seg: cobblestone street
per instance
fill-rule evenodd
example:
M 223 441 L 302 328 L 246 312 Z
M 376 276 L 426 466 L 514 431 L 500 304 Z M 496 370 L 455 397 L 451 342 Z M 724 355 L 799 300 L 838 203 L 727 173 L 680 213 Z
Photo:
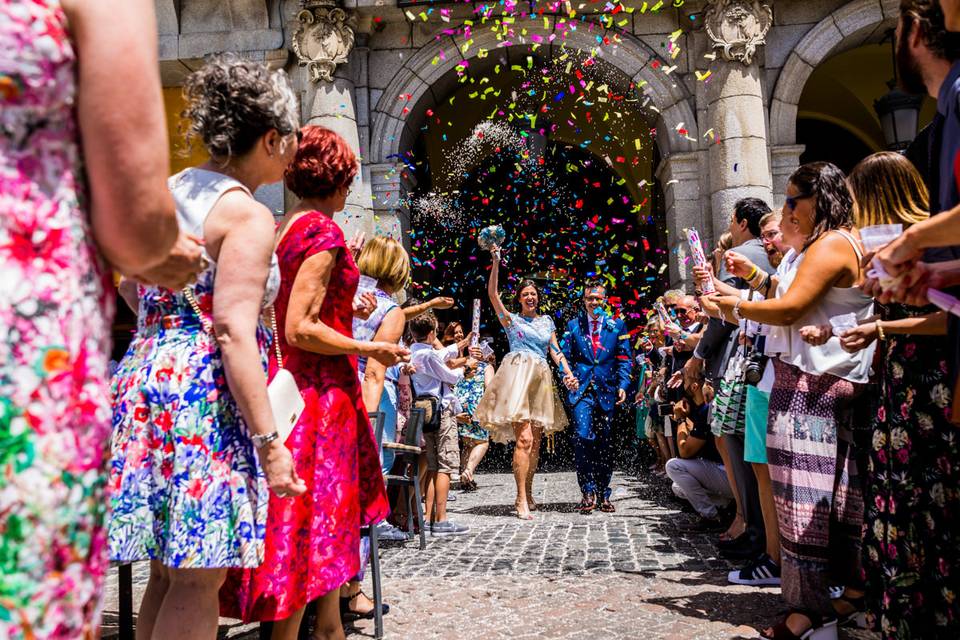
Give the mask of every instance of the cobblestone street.
M 679 535 L 676 524 L 693 518 L 668 497 L 667 482 L 655 478 L 643 479 L 617 474 L 614 486 L 615 514 L 580 515 L 572 510 L 579 499 L 574 473 L 544 473 L 536 476 L 535 497 L 541 507 L 534 522 L 523 522 L 510 515 L 514 493 L 512 477 L 502 473 L 477 475 L 480 490 L 474 493 L 455 492 L 457 500 L 449 505 L 450 518 L 471 527 L 469 535 L 444 539 L 428 538 L 428 549 L 420 551 L 416 542 L 381 545 L 384 597 L 393 609 L 385 618 L 385 638 L 396 640 L 534 638 L 590 639 L 625 638 L 701 639 L 756 638 L 758 629 L 779 619 L 785 611 L 777 588 L 750 588 L 727 585 L 726 574 L 734 566 L 717 557 L 712 535 Z M 250 639 L 258 637 L 252 629 L 224 620 L 223 636 Z M 106 622 L 116 621 L 116 578 L 109 581 Z M 347 630 L 355 637 L 372 636 L 373 625 L 370 621 Z M 139 600 L 146 567 L 141 563 L 135 571 L 135 601 Z M 843 632 L 841 638 L 872 638 L 871 634 Z M 105 637 L 115 636 L 115 627 L 106 626 Z

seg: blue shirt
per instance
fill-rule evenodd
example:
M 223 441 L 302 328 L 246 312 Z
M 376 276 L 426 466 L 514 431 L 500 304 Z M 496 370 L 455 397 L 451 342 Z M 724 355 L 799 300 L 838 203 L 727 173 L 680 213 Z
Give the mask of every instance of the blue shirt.
M 555 324 L 550 316 L 542 315 L 532 319 L 509 312 L 510 324 L 505 328 L 511 352 L 525 352 L 532 353 L 545 360 L 549 351 L 551 339 L 555 331 Z
M 960 202 L 960 194 L 958 190 L 954 167 L 960 150 L 960 62 L 955 62 L 941 86 L 937 101 L 937 109 L 943 120 L 941 135 L 939 162 L 939 195 L 938 210 L 931 213 L 950 210 Z

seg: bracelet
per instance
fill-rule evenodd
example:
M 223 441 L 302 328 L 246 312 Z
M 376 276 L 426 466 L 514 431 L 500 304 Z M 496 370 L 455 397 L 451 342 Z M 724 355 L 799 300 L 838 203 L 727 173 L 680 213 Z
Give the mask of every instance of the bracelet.
M 738 322 L 744 319 L 741 315 L 740 311 L 740 307 L 743 301 L 742 300 L 737 302 L 733 308 L 733 316 Z
M 751 289 L 756 290 L 763 282 L 768 275 L 764 270 L 757 269 L 756 274 L 749 279 L 748 278 L 748 283 Z
M 882 342 L 886 340 L 886 336 L 881 324 L 881 320 L 875 320 L 875 325 L 879 338 Z
M 748 282 L 753 280 L 753 279 L 756 275 L 759 269 L 756 265 L 754 265 L 752 270 L 746 279 Z

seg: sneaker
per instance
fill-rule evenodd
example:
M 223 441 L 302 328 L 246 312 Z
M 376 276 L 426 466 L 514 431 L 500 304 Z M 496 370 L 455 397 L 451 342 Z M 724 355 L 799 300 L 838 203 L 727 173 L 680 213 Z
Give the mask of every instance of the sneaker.
M 843 595 L 845 591 L 845 587 L 841 585 L 839 586 L 830 586 L 828 589 L 828 593 L 831 600 L 835 600 L 840 599 Z
M 451 521 L 447 520 L 447 521 L 436 522 L 431 525 L 431 536 L 446 536 L 466 535 L 469 531 L 469 527 L 463 525 L 459 525 Z
M 378 539 L 384 541 L 407 541 L 409 538 L 408 534 L 388 522 L 385 521 L 380 523 L 376 526 Z
M 781 582 L 781 568 L 765 553 L 739 570 L 731 571 L 728 575 L 728 581 L 732 584 L 755 586 L 779 586 Z

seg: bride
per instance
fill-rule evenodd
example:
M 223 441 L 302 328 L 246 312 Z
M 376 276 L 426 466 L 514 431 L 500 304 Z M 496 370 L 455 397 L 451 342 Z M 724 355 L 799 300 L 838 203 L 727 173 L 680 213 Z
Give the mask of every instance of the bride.
M 559 348 L 553 319 L 538 312 L 540 297 L 538 288 L 532 280 L 520 281 L 517 295 L 520 305 L 520 314 L 508 312 L 501 299 L 498 288 L 500 250 L 495 246 L 491 252 L 493 261 L 488 284 L 489 299 L 507 335 L 510 348 L 478 405 L 474 418 L 488 431 L 494 441 L 503 443 L 515 440 L 513 468 L 517 488 L 516 513 L 521 520 L 532 520 L 531 510 L 537 509 L 532 496 L 533 478 L 538 465 L 540 444 L 543 434 L 561 431 L 567 426 L 568 421 L 552 382 L 552 376 L 547 360 L 548 354 L 563 371 L 565 386 L 575 390 L 577 382 Z

